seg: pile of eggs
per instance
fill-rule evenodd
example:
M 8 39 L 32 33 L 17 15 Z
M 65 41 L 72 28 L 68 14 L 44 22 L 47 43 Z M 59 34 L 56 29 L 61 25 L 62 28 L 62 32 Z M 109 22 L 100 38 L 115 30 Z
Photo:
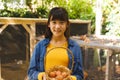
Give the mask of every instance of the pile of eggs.
M 47 71 L 46 72 L 46 76 L 47 80 L 71 80 L 70 73 L 71 73 L 69 69 L 63 66 L 53 66 L 55 67 L 51 68 Z

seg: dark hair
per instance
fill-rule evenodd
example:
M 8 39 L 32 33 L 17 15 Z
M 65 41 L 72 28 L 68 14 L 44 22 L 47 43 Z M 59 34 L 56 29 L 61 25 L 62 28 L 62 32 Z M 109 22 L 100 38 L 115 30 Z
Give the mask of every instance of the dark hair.
M 68 39 L 70 35 L 69 22 L 68 13 L 65 8 L 59 7 L 56 7 L 52 8 L 50 12 L 49 12 L 47 26 L 46 27 L 45 38 L 47 38 L 51 39 L 52 35 L 52 33 L 49 27 L 48 26 L 50 23 L 51 18 L 53 19 L 51 20 L 56 20 L 67 21 L 67 26 L 66 30 L 64 34 L 67 40 L 68 40 Z

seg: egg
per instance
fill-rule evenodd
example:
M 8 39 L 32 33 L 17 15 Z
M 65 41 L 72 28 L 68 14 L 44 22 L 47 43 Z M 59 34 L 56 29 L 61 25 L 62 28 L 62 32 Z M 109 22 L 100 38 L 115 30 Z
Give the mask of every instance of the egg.
M 57 70 L 59 71 L 56 71 L 56 75 L 59 76 L 57 75 L 61 75 L 61 71 Z
M 65 72 L 61 72 L 63 73 L 60 75 L 64 76 L 62 77 L 65 78 L 69 75 Z
M 54 72 L 50 72 L 49 75 L 52 79 L 53 78 L 56 77 L 56 73 L 53 71 Z
M 61 75 L 59 75 L 55 77 L 57 78 L 55 79 L 59 80 L 63 80 L 63 76 Z

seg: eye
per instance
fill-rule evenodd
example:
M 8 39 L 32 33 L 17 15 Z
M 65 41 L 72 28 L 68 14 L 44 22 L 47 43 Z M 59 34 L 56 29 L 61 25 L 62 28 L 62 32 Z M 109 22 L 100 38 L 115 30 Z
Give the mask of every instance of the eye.
M 53 24 L 56 24 L 56 21 L 52 21 Z
M 64 24 L 66 22 L 64 21 L 60 21 L 60 24 Z

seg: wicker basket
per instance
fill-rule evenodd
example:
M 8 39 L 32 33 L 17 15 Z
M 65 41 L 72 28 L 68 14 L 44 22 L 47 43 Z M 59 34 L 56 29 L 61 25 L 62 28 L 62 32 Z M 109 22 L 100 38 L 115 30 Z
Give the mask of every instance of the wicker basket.
M 70 53 L 71 56 L 72 56 L 72 68 L 71 69 L 68 69 L 67 67 L 60 65 L 59 66 L 54 66 L 48 70 L 49 70 L 45 71 L 45 77 L 47 78 L 45 80 L 72 80 L 70 76 L 73 68 L 73 64 L 74 64 L 74 57 L 72 51 L 67 48 L 64 47 L 55 47 L 55 48 L 53 48 L 48 51 L 47 52 L 45 56 L 45 58 L 44 58 L 45 60 L 44 60 L 45 61 L 44 64 L 46 64 L 46 56 L 49 52 L 57 48 L 61 48 L 64 49 L 68 51 L 68 53 Z M 61 79 L 58 79 L 58 77 L 61 77 Z M 53 76 L 50 75 L 53 73 Z M 64 75 L 64 74 L 66 74 Z M 60 75 L 59 74 L 60 74 Z M 59 75 L 59 76 L 58 76 Z
M 60 72 L 61 75 L 59 77 L 62 78 L 64 78 L 62 80 L 71 80 L 70 73 L 71 75 L 71 72 L 68 68 L 61 65 L 59 66 L 55 66 L 44 73 L 46 73 L 46 80 L 60 80 L 62 79 L 58 79 L 58 77 L 52 77 L 51 77 L 50 73 L 53 72 L 51 73 L 57 74 L 55 73 Z M 64 77 L 63 73 L 67 73 L 66 74 Z M 55 75 L 55 76 L 56 76 L 57 75 Z

